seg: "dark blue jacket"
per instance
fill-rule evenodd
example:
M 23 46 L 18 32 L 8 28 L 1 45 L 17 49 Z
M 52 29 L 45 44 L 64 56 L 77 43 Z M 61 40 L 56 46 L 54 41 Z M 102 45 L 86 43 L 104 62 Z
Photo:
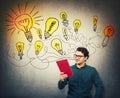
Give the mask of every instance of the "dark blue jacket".
M 92 98 L 91 92 L 93 85 L 97 88 L 96 89 L 95 93 L 94 98 L 101 98 L 103 91 L 103 84 L 97 71 L 95 68 L 88 65 L 85 65 L 85 66 L 81 68 L 77 68 L 77 67 L 78 66 L 75 65 L 71 66 L 71 67 L 74 74 L 72 77 L 68 77 L 63 83 L 63 81 L 59 81 L 58 84 L 58 88 L 61 89 L 63 89 L 68 83 L 68 93 L 67 98 Z

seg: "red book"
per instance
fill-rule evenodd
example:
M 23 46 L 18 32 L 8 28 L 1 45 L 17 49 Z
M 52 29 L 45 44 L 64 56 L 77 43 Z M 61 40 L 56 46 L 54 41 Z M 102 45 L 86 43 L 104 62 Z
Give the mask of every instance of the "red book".
M 73 73 L 71 68 L 67 59 L 64 59 L 56 61 L 57 64 L 59 68 L 60 72 L 63 72 L 69 76 L 73 76 Z

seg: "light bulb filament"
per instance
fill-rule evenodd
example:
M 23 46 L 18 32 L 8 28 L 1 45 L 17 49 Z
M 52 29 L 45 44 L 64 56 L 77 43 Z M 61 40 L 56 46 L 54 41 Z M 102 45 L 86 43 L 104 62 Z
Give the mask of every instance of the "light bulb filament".
M 25 19 L 18 21 L 18 24 L 24 27 L 25 30 L 28 31 L 28 27 L 30 20 L 29 22 L 29 18 L 25 18 Z
M 20 45 L 18 45 L 19 52 L 22 52 L 22 46 Z
M 41 46 L 39 45 L 37 45 L 38 50 Z
M 56 21 L 53 21 L 50 26 L 48 30 L 48 32 L 51 31 L 52 27 L 56 24 Z
M 67 20 L 66 15 L 64 14 L 62 14 L 62 17 L 64 21 Z
M 57 43 L 56 42 L 55 47 L 58 49 L 60 49 L 60 45 Z

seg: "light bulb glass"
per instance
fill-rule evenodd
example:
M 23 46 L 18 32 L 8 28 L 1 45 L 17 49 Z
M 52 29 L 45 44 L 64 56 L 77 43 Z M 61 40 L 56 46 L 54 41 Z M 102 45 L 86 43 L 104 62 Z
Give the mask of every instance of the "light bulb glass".
M 95 31 L 96 33 L 97 27 L 98 17 L 97 16 L 93 16 L 93 31 Z
M 109 38 L 114 35 L 115 31 L 112 25 L 109 25 L 104 28 L 104 32 L 103 32 L 105 36 L 103 40 L 102 45 L 104 47 L 106 47 L 109 41 Z
M 93 16 L 93 25 L 97 25 L 98 19 L 98 17 L 97 16 Z
M 63 25 L 66 27 L 69 25 L 68 22 L 67 17 L 67 13 L 65 11 L 61 11 L 63 12 L 60 12 L 60 17 L 62 20 Z
M 15 20 L 15 24 L 17 28 L 23 31 L 27 39 L 27 40 L 31 42 L 32 40 L 32 35 L 30 31 L 30 30 L 33 26 L 33 20 L 31 16 L 27 14 L 21 14 L 23 15 L 19 15 Z
M 60 13 L 60 17 L 63 21 L 66 20 L 67 20 L 67 13 L 63 11 L 61 12 Z
M 53 17 L 49 17 L 46 22 L 45 25 L 45 33 L 44 34 L 46 40 L 48 38 L 58 29 L 59 23 L 58 19 L 57 19 Z
M 79 29 L 81 25 L 81 23 L 79 19 L 75 19 L 73 23 L 74 28 L 75 28 Z
M 22 42 L 17 42 L 16 44 L 16 48 L 18 52 L 18 57 L 19 55 L 21 60 L 22 59 L 24 47 L 24 43 Z
M 68 33 L 66 28 L 63 28 L 63 36 L 67 41 L 68 39 Z
M 43 42 L 38 40 L 39 41 L 36 41 L 34 45 L 35 49 L 35 53 L 37 56 L 42 49 L 43 47 Z
M 62 46 L 62 42 L 58 39 L 56 38 L 52 40 L 52 48 L 54 49 L 61 54 L 63 54 Z
M 81 21 L 79 19 L 75 19 L 73 23 L 74 31 L 77 32 L 81 25 Z
M 37 31 L 36 31 L 40 39 L 42 39 L 42 30 L 41 29 L 37 29 Z
M 16 48 L 18 52 L 23 52 L 24 48 L 24 43 L 22 42 L 17 42 L 16 44 Z

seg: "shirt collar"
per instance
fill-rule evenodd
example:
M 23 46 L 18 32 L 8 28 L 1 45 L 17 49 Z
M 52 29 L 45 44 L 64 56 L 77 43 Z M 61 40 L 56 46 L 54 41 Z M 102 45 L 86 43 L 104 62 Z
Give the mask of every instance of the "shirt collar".
M 86 67 L 86 63 L 85 62 L 84 66 L 83 66 L 79 68 L 76 66 L 76 65 L 75 63 L 75 67 L 79 69 L 84 68 Z

